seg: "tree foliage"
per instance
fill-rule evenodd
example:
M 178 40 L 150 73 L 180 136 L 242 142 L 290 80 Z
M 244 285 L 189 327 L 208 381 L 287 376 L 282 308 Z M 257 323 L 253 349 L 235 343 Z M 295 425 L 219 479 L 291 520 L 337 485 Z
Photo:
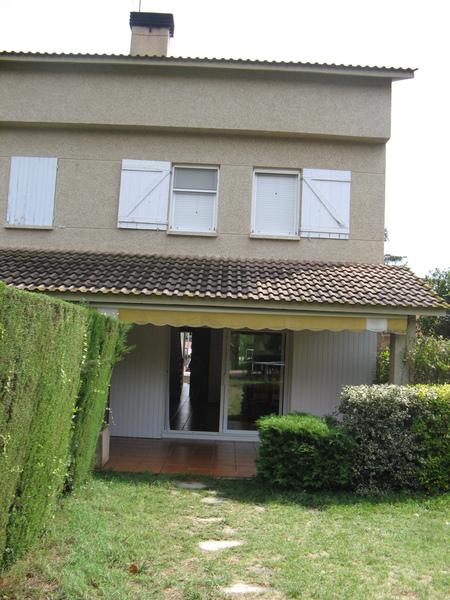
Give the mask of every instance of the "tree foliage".
M 437 317 L 420 317 L 418 324 L 419 331 L 424 335 L 429 336 L 441 336 L 445 338 L 450 338 L 450 309 L 447 309 L 446 315 Z M 450 305 L 450 268 L 441 270 L 436 268 L 425 277 L 425 280 L 435 293 L 445 300 Z

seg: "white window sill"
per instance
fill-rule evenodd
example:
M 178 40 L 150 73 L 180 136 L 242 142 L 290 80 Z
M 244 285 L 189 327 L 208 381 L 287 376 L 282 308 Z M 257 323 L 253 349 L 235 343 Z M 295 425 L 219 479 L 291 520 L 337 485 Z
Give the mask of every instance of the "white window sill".
M 49 231 L 54 229 L 54 228 L 51 224 L 50 226 L 44 225 L 36 225 L 16 224 L 4 224 L 4 228 L 9 229 L 13 229 L 34 230 L 40 230 Z
M 260 234 L 250 233 L 249 237 L 253 239 L 266 239 L 275 240 L 294 241 L 298 241 L 300 240 L 300 236 L 296 235 L 294 236 L 282 235 L 276 235 Z
M 170 229 L 166 231 L 168 235 L 194 236 L 205 237 L 217 237 L 217 233 L 216 231 L 210 232 L 198 232 L 179 230 L 170 230 Z

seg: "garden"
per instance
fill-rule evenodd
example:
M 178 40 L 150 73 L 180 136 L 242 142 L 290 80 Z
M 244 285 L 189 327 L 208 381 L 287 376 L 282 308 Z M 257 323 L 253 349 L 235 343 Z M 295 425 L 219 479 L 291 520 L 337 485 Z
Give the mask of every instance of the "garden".
M 450 394 L 448 317 L 421 321 L 413 357 L 417 384 L 401 387 L 385 383 L 389 367 L 389 349 L 380 349 L 376 384 L 344 387 L 336 416 L 319 417 L 309 414 L 268 415 L 259 419 L 260 448 L 256 479 L 230 480 L 220 478 L 103 472 L 92 474 L 99 432 L 103 426 L 112 368 L 125 352 L 126 326 L 96 311 L 40 295 L 18 291 L 0 284 L 0 535 L 0 600 L 127 598 L 188 600 L 217 599 L 240 595 L 246 598 L 448 598 L 450 575 L 446 561 L 446 534 L 450 521 Z

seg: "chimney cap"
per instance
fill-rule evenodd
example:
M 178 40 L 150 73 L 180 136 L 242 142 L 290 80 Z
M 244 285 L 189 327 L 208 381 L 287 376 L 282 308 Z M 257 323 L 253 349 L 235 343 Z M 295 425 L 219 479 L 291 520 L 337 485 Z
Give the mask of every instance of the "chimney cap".
M 167 28 L 170 33 L 170 37 L 173 37 L 174 33 L 174 21 L 173 14 L 167 13 L 136 12 L 130 12 L 130 29 L 134 26 L 142 26 L 152 28 Z

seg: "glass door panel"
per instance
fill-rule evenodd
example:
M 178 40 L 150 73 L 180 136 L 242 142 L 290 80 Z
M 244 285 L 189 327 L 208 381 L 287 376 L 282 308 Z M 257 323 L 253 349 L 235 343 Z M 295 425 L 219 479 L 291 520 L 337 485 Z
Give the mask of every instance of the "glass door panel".
M 227 412 L 227 430 L 233 430 L 252 431 L 256 430 L 256 420 L 262 416 L 279 412 L 282 398 L 284 374 L 284 337 L 283 333 L 251 332 L 231 332 Z

